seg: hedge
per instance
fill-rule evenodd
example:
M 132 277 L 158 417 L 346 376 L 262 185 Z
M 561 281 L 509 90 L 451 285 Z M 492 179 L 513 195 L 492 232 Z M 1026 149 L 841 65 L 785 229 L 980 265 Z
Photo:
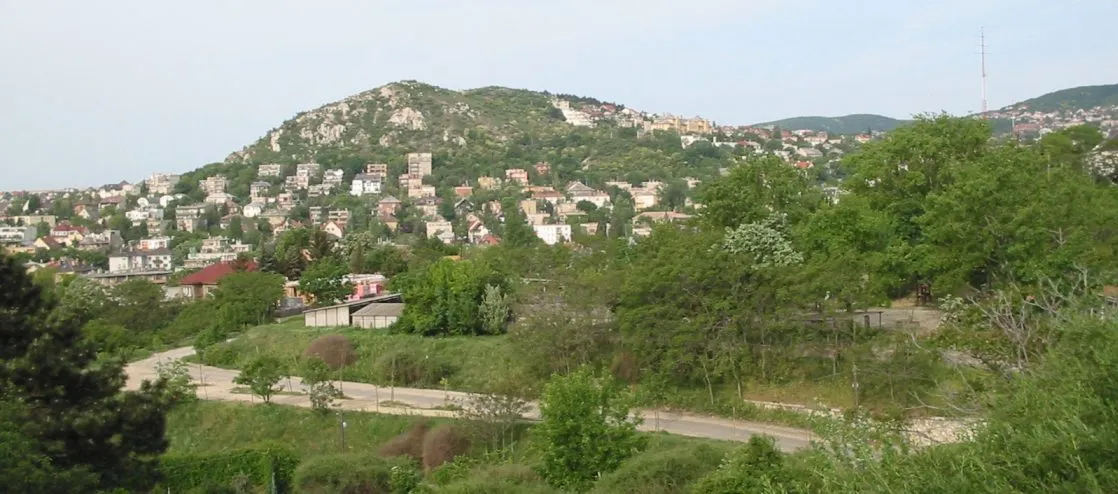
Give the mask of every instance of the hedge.
M 292 483 L 294 472 L 300 460 L 296 454 L 286 449 L 277 447 L 266 447 L 203 455 L 170 455 L 162 457 L 160 470 L 164 478 L 158 492 L 165 492 L 169 489 L 171 493 L 187 492 L 202 486 L 231 486 L 234 479 L 243 474 L 255 485 L 269 487 L 274 477 L 277 493 L 286 493 L 293 492 Z

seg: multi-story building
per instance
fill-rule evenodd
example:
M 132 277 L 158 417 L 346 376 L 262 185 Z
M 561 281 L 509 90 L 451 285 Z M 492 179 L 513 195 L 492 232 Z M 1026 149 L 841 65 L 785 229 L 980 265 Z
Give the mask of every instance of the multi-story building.
M 296 175 L 316 176 L 322 173 L 322 166 L 317 163 L 305 163 L 301 164 L 296 164 Z
M 220 236 L 215 236 L 203 240 L 201 246 L 198 251 L 189 253 L 184 265 L 187 269 L 202 268 L 218 262 L 229 262 L 235 260 L 239 254 L 250 252 L 253 247 L 248 244 L 244 244 L 240 242 L 233 242 L 228 238 Z
M 559 243 L 565 243 L 571 239 L 572 232 L 571 225 L 561 224 L 545 224 L 543 225 L 532 225 L 536 235 L 548 245 L 555 245 Z
M 258 177 L 280 177 L 282 173 L 282 165 L 278 164 L 263 164 L 258 166 L 258 171 L 257 173 Z
M 422 177 L 429 176 L 432 172 L 432 153 L 408 153 L 407 156 L 408 174 L 410 175 Z
M 328 184 L 332 187 L 341 187 L 344 177 L 344 171 L 341 169 L 328 169 L 324 171 L 323 176 L 322 184 Z
M 193 232 L 206 227 L 205 213 L 208 206 L 205 204 L 196 204 L 192 205 L 186 205 L 175 207 L 175 214 L 176 228 L 181 231 Z
M 250 184 L 250 199 L 253 201 L 261 200 L 267 197 L 272 185 L 263 181 L 257 181 Z
M 382 191 L 384 176 L 366 173 L 355 175 L 353 182 L 351 184 L 351 195 L 358 196 L 369 194 L 378 194 Z
M 521 185 L 526 185 L 529 183 L 529 179 L 528 172 L 523 169 L 505 169 L 505 175 L 507 180 L 515 182 Z
M 378 176 L 382 178 L 382 182 L 387 179 L 388 175 L 388 164 L 367 164 L 365 168 L 365 174 L 374 176 Z
M 172 271 L 172 253 L 169 248 L 164 248 L 149 250 L 133 250 L 116 253 L 109 256 L 109 273 L 115 273 L 159 271 Z
M 199 184 L 200 189 L 207 195 L 211 195 L 215 194 L 224 193 L 228 184 L 227 178 L 222 175 L 215 175 L 202 180 Z
M 152 237 L 138 240 L 135 244 L 135 249 L 142 251 L 151 251 L 170 248 L 171 237 L 162 236 L 160 237 Z
M 0 244 L 31 245 L 37 237 L 37 228 L 32 224 L 27 226 L 0 226 Z
M 181 176 L 177 174 L 165 173 L 154 173 L 146 181 L 147 190 L 149 194 L 171 194 L 175 186 L 179 181 Z

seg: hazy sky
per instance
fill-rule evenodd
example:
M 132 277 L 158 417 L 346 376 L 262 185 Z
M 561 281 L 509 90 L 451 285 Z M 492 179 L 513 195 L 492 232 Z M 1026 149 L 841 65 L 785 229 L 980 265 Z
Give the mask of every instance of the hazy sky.
M 495 85 L 588 95 L 645 110 L 702 116 L 723 123 L 752 123 L 791 116 L 877 113 L 898 117 L 939 109 L 963 115 L 980 105 L 978 34 L 983 25 L 988 36 L 989 103 L 992 109 L 1053 90 L 1080 85 L 1118 83 L 1118 38 L 1114 34 L 1118 5 L 1115 0 L 1043 1 L 1022 0 L 860 1 L 650 0 L 290 1 L 282 0 L 104 1 L 0 0 L 0 190 L 91 185 L 142 178 L 155 171 L 185 171 L 223 158 L 298 112 L 395 80 L 414 79 L 454 89 Z

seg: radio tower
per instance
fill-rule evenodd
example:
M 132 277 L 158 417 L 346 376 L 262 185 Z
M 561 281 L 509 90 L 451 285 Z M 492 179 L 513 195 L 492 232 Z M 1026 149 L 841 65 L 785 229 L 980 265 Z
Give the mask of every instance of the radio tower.
M 982 99 L 981 104 L 981 112 L 984 116 L 988 109 L 987 100 L 987 85 L 986 81 L 987 77 L 986 68 L 986 52 L 985 43 L 984 28 L 980 28 L 980 49 L 981 71 L 981 95 Z

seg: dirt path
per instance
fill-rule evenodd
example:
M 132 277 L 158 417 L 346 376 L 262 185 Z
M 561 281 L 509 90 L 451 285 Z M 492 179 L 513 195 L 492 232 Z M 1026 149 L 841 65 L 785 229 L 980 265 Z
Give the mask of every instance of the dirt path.
M 755 422 L 731 420 L 665 411 L 638 410 L 645 419 L 639 429 L 645 431 L 662 431 L 683 436 L 733 441 L 746 441 L 755 434 L 767 435 L 774 438 L 779 448 L 788 453 L 807 448 L 814 437 L 811 431 Z M 455 412 L 438 408 L 468 400 L 473 395 L 462 392 L 398 387 L 392 388 L 353 382 L 341 382 L 341 388 L 348 399 L 339 400 L 342 410 L 433 417 L 455 417 Z M 225 401 L 258 402 L 258 398 L 248 394 L 235 393 L 232 381 L 239 371 L 195 364 L 191 366 L 191 374 L 198 387 L 197 394 L 201 399 Z M 146 359 L 131 363 L 125 368 L 128 378 L 127 389 L 137 389 L 144 379 L 155 379 L 157 363 L 180 359 L 194 354 L 194 348 L 184 347 L 152 355 Z M 309 398 L 304 394 L 296 395 L 282 394 L 271 397 L 273 403 L 310 408 Z M 282 383 L 286 391 L 289 385 L 293 391 L 306 392 L 297 377 Z M 539 420 L 539 409 L 533 401 L 524 419 Z

